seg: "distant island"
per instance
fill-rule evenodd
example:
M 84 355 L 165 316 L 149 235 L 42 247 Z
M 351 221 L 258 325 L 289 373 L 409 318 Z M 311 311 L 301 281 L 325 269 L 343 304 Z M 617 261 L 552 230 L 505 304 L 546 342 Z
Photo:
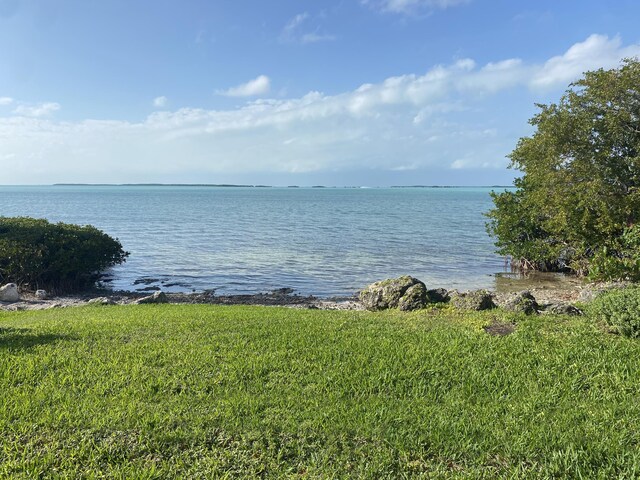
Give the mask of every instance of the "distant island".
M 229 184 L 186 184 L 164 183 L 129 183 L 119 184 L 97 183 L 56 183 L 52 186 L 116 186 L 139 187 L 166 187 L 170 186 L 179 187 L 224 187 L 247 188 L 272 188 L 268 185 Z

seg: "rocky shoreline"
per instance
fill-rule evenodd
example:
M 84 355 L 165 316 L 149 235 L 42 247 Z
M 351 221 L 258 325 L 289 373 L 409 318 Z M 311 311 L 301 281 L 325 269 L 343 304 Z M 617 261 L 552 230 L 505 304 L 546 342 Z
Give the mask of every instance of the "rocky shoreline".
M 278 306 L 291 308 L 333 310 L 377 310 L 387 308 L 398 308 L 398 304 L 371 308 L 364 295 L 355 294 L 351 297 L 325 298 L 297 295 L 292 289 L 284 288 L 265 293 L 234 295 L 216 295 L 214 291 L 187 293 L 172 293 L 156 292 L 151 295 L 147 292 L 114 291 L 106 289 L 97 289 L 73 295 L 57 296 L 48 296 L 44 291 L 32 292 L 15 292 L 14 296 L 3 296 L 2 291 L 7 291 L 7 285 L 0 288 L 0 310 L 9 311 L 49 309 L 88 305 L 121 305 L 145 303 Z M 523 303 L 534 305 L 533 310 L 539 313 L 554 311 L 561 313 L 575 310 L 564 307 L 591 301 L 598 292 L 623 285 L 624 284 L 577 284 L 555 288 L 547 285 L 533 286 L 525 291 L 492 291 L 480 290 L 461 292 L 439 288 L 428 292 L 438 292 L 442 299 L 433 301 L 450 301 L 460 308 L 480 309 L 495 306 L 517 311 Z M 469 299 L 479 298 L 481 308 L 475 308 Z M 420 308 L 425 305 L 416 303 L 414 307 L 400 308 L 406 310 Z M 384 282 L 379 282 L 364 288 L 363 293 L 375 285 Z
M 278 306 L 294 308 L 304 308 L 330 310 L 364 310 L 357 297 L 333 298 L 325 299 L 312 296 L 303 296 L 295 294 L 291 289 L 284 288 L 265 293 L 234 295 L 215 295 L 213 291 L 209 291 L 193 293 L 170 293 L 156 292 L 151 295 L 147 293 L 98 289 L 72 295 L 54 296 L 37 296 L 35 292 L 21 292 L 18 300 L 4 301 L 0 298 L 0 310 L 10 311 L 33 310 L 73 307 L 89 305 L 122 305 L 146 303 L 233 305 Z

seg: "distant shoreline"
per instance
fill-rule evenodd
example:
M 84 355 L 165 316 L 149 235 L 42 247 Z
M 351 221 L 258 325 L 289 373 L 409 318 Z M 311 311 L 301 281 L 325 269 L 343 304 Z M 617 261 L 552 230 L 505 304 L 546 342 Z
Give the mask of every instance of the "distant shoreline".
M 309 186 L 289 185 L 263 185 L 259 184 L 255 185 L 245 184 L 193 184 L 171 183 L 125 183 L 121 184 L 115 183 L 55 183 L 50 186 L 98 186 L 103 187 L 107 186 L 116 187 L 203 187 L 226 188 L 309 188 L 320 189 L 324 188 L 331 189 L 383 189 L 390 188 L 394 189 L 413 188 L 438 189 L 461 188 L 513 188 L 513 185 L 403 185 L 381 186 L 338 186 L 316 185 Z M 46 185 L 28 185 L 31 186 L 48 186 Z M 4 186 L 19 186 L 17 185 L 1 185 Z

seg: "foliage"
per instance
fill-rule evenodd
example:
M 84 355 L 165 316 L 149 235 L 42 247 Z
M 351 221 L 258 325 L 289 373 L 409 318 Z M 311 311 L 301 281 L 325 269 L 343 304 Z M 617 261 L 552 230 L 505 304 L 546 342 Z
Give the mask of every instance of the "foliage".
M 633 281 L 640 281 L 640 224 L 635 225 L 624 229 L 621 236 L 612 238 L 604 247 L 596 252 L 592 259 L 590 267 L 590 276 L 593 278 L 616 279 L 626 278 Z
M 495 237 L 499 254 L 512 256 L 516 266 L 541 270 L 568 270 L 598 278 L 640 278 L 639 230 L 635 225 L 640 215 L 640 62 L 628 59 L 617 69 L 587 72 L 582 79 L 572 84 L 557 104 L 539 105 L 540 111 L 529 121 L 536 129 L 532 136 L 520 139 L 510 157 L 512 167 L 525 173 L 514 182 L 516 190 L 493 194 L 495 208 L 489 212 L 488 232 Z
M 92 226 L 81 226 L 63 223 L 51 224 L 47 220 L 24 217 L 9 218 L 0 216 L 0 282 L 12 282 L 34 288 L 43 288 L 55 291 L 60 291 L 84 288 L 94 283 L 102 270 L 125 261 L 129 254 L 123 250 L 120 242 Z
M 286 308 L 222 307 L 203 305 L 144 305 L 76 308 L 26 312 L 0 312 L 0 439 L 0 478 L 440 478 L 445 479 L 638 478 L 640 451 L 637 447 L 639 409 L 640 343 L 604 333 L 584 317 L 524 317 L 498 311 L 461 313 L 450 309 L 409 313 L 299 310 Z M 497 320 L 509 324 L 518 319 L 515 333 L 500 338 L 486 334 L 481 327 Z
M 589 313 L 593 316 L 616 328 L 622 334 L 628 337 L 640 337 L 640 287 L 629 287 L 621 289 L 616 289 L 600 294 L 588 307 Z

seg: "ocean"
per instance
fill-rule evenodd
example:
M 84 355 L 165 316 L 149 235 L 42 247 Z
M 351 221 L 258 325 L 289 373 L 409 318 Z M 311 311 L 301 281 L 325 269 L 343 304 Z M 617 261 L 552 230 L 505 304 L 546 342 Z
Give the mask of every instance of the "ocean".
M 51 221 L 93 225 L 119 240 L 131 254 L 126 263 L 110 270 L 107 284 L 115 289 L 136 290 L 160 288 L 166 292 L 214 290 L 219 294 L 259 293 L 281 288 L 292 288 L 296 293 L 322 297 L 349 296 L 371 282 L 405 274 L 419 278 L 431 288 L 494 288 L 497 274 L 505 271 L 504 259 L 495 254 L 492 239 L 486 234 L 484 213 L 492 207 L 489 188 L 313 188 L 175 186 L 4 186 L 0 187 L 0 215 L 45 218 Z

